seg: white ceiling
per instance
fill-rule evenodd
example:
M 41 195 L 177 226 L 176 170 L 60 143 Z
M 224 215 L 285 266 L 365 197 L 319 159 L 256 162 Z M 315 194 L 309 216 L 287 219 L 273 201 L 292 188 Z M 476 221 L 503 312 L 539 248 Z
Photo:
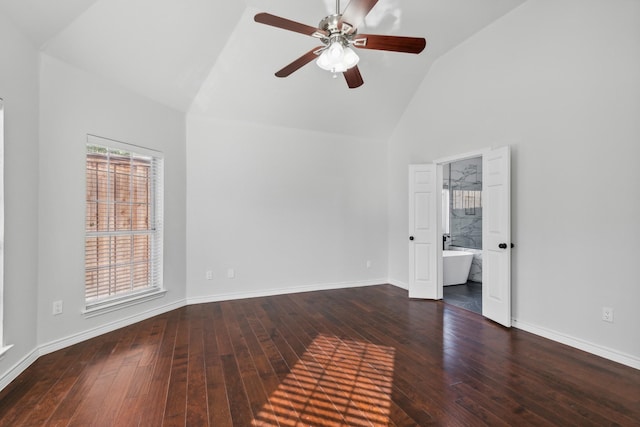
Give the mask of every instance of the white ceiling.
M 318 40 L 299 34 L 255 23 L 252 18 L 257 12 L 267 12 L 313 26 L 335 9 L 335 0 L 226 0 L 0 0 L 0 11 L 5 13 L 46 53 L 178 110 L 238 121 L 245 121 L 386 140 L 432 64 L 438 57 L 526 0 L 380 0 L 371 12 L 360 32 L 426 37 L 428 46 L 421 55 L 365 50 L 359 50 L 361 61 L 359 65 L 365 84 L 360 88 L 349 90 L 342 76 L 334 80 L 331 74 L 310 63 L 286 79 L 274 77 L 275 72 L 319 44 Z

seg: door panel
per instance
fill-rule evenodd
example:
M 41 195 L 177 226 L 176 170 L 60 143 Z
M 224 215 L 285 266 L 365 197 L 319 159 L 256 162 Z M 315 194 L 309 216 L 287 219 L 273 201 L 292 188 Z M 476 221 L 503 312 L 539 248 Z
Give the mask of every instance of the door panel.
M 415 280 L 419 282 L 426 282 L 430 281 L 431 273 L 430 267 L 428 262 L 416 262 L 415 265 Z M 430 256 L 432 249 L 432 245 L 428 244 L 416 243 L 414 248 L 414 252 L 417 259 L 424 260 L 428 260 Z
M 410 165 L 409 172 L 409 261 L 410 265 L 409 272 L 409 298 L 437 299 L 441 298 L 438 285 L 438 264 L 439 250 L 437 235 L 438 229 L 437 218 L 436 183 L 436 165 L 430 164 L 426 165 Z
M 483 155 L 483 270 L 483 316 L 495 321 L 507 327 L 511 327 L 511 252 L 510 207 L 510 153 L 509 146 L 490 151 Z
M 415 192 L 415 231 L 429 231 L 430 216 L 431 206 L 430 197 L 430 193 L 425 193 Z
M 492 251 L 488 251 L 488 255 L 486 263 L 487 275 L 487 280 L 483 290 L 487 293 L 488 298 L 498 301 L 504 300 L 503 290 L 500 284 L 500 276 L 499 271 L 503 268 L 500 256 Z

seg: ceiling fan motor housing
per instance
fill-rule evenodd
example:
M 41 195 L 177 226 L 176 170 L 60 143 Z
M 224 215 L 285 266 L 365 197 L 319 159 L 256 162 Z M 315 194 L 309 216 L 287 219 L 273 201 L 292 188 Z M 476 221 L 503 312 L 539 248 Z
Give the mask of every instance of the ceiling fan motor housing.
M 322 37 L 321 39 L 327 46 L 333 42 L 341 42 L 345 47 L 352 42 L 353 38 L 356 34 L 357 30 L 352 27 L 349 24 L 342 22 L 342 28 L 339 27 L 342 16 L 341 14 L 334 14 L 326 17 L 320 21 L 318 28 L 324 30 L 329 33 L 328 36 Z

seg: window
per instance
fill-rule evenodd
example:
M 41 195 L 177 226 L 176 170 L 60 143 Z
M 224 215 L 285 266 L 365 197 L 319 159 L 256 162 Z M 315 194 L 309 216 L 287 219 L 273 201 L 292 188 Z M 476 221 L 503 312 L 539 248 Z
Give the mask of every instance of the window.
M 442 191 L 442 230 L 443 234 L 450 234 L 450 193 L 448 188 L 444 188 Z
M 457 210 L 464 213 L 464 215 L 477 215 L 476 208 L 482 208 L 482 191 L 478 190 L 453 190 L 453 194 L 452 209 Z
M 88 310 L 110 303 L 128 301 L 135 297 L 142 297 L 162 289 L 163 158 L 158 152 L 89 135 L 86 154 L 86 189 L 85 298 Z

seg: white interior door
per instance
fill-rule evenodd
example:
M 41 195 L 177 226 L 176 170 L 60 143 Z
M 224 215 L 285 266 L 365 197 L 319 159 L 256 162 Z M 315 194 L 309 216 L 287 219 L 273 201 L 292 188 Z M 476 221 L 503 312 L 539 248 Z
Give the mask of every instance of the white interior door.
M 511 247 L 510 202 L 510 152 L 509 147 L 503 147 L 483 153 L 483 270 L 482 315 L 507 327 L 511 327 Z
M 441 262 L 440 245 L 441 241 L 438 237 L 437 208 L 437 201 L 440 194 L 437 190 L 437 166 L 433 163 L 423 165 L 410 165 L 409 170 L 409 298 L 441 299 L 442 288 L 438 284 L 438 275 L 443 270 L 437 265 Z

